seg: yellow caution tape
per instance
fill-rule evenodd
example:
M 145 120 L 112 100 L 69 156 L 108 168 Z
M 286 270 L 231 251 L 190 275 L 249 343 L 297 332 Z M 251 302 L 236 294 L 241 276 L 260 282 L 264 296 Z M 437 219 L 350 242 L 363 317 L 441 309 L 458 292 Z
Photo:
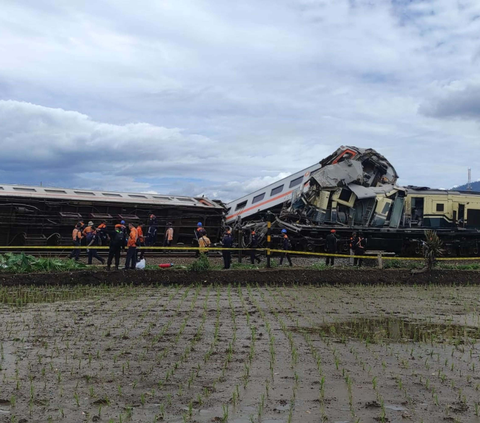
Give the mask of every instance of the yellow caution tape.
M 378 255 L 352 255 L 344 254 L 322 253 L 306 252 L 300 251 L 282 250 L 270 249 L 271 252 L 286 253 L 290 254 L 305 255 L 317 256 L 322 257 L 330 257 L 351 258 L 374 259 L 378 259 Z M 403 257 L 392 257 L 382 256 L 382 260 L 409 260 L 418 261 L 425 259 L 421 257 L 409 257 L 411 258 Z
M 357 258 L 368 259 L 377 259 L 379 255 L 356 255 L 342 254 L 320 253 L 301 251 L 285 250 L 262 248 L 233 248 L 211 247 L 150 247 L 142 246 L 136 248 L 140 250 L 151 250 L 156 251 L 160 250 L 175 251 L 199 251 L 203 252 L 216 251 L 245 251 L 266 252 L 267 254 L 274 253 L 302 255 L 321 257 Z M 108 250 L 109 246 L 96 246 L 94 247 L 82 246 L 0 246 L 0 251 L 9 249 L 14 250 L 73 250 L 77 249 Z M 403 257 L 383 256 L 380 254 L 382 260 L 423 261 L 424 257 Z M 435 259 L 438 261 L 463 261 L 480 260 L 480 257 L 443 257 Z

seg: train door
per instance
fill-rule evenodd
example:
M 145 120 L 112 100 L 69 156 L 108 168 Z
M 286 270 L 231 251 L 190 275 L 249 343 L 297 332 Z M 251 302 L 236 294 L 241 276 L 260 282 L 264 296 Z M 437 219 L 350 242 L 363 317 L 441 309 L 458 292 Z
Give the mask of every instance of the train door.
M 458 207 L 458 226 L 460 227 L 464 227 L 465 225 L 465 204 L 459 204 Z

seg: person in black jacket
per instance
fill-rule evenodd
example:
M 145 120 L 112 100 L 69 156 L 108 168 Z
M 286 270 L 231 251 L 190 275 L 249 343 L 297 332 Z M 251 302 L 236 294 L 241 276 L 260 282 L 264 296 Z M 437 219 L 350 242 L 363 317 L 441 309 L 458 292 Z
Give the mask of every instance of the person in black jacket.
M 91 232 L 87 233 L 86 238 L 88 248 L 89 247 L 87 251 L 88 253 L 88 265 L 91 265 L 92 263 L 93 258 L 95 258 L 101 262 L 103 265 L 106 261 L 101 257 L 99 255 L 96 248 L 95 247 L 99 245 L 100 241 L 100 236 L 97 232 L 97 230 L 92 230 Z
M 224 235 L 223 239 L 222 240 L 223 248 L 227 249 L 232 248 L 233 244 L 233 238 L 230 230 L 227 230 Z M 222 254 L 224 263 L 224 268 L 222 269 L 229 269 L 231 264 L 231 252 L 228 250 L 222 250 Z
M 256 234 L 254 230 L 252 230 L 251 234 L 250 243 L 249 247 L 253 249 L 258 247 L 259 243 L 259 239 L 257 234 Z M 251 264 L 254 264 L 255 259 L 259 264 L 262 260 L 256 255 L 256 251 L 255 250 L 251 250 L 250 252 L 250 256 Z
M 336 233 L 335 229 L 332 229 L 330 234 L 326 236 L 326 242 L 325 247 L 326 253 L 331 254 L 335 254 L 337 251 L 337 238 L 335 234 Z M 326 256 L 326 263 L 327 267 L 330 263 L 332 267 L 333 266 L 335 257 L 333 256 Z
M 355 250 L 354 248 L 355 255 L 364 255 L 366 248 L 366 240 L 363 236 L 363 232 L 359 232 L 358 236 L 354 239 L 354 244 Z M 358 266 L 361 267 L 363 259 L 361 258 L 356 258 L 355 257 L 354 262 L 355 267 L 356 266 L 358 262 Z
M 119 266 L 121 250 L 124 246 L 125 240 L 124 242 L 125 237 L 122 225 L 120 224 L 115 225 L 115 230 L 110 237 L 111 239 L 109 247 L 109 253 L 107 261 L 107 270 L 110 270 L 111 265 L 114 257 L 115 259 L 115 269 L 118 270 Z
M 287 230 L 286 229 L 282 229 L 282 237 L 283 235 L 282 242 L 282 249 L 285 250 L 290 250 L 291 248 L 291 244 L 287 234 Z M 282 265 L 284 257 L 288 260 L 290 266 L 293 266 L 290 256 L 287 252 L 286 252 L 282 254 L 280 261 L 280 265 Z
M 157 219 L 155 215 L 151 214 L 149 218 L 148 229 L 146 237 L 146 245 L 149 246 L 154 246 L 156 242 L 157 232 Z

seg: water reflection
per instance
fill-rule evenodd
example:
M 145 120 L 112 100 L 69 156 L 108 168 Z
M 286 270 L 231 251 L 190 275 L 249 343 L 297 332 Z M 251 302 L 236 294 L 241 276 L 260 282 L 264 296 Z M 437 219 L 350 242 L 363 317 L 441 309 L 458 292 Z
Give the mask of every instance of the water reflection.
M 347 321 L 329 323 L 314 328 L 310 327 L 304 327 L 299 329 L 309 332 L 319 333 L 323 336 L 341 339 L 351 338 L 365 340 L 371 343 L 387 342 L 445 342 L 457 344 L 473 343 L 475 340 L 480 338 L 480 329 L 466 326 L 452 324 L 430 323 L 399 318 L 358 318 Z

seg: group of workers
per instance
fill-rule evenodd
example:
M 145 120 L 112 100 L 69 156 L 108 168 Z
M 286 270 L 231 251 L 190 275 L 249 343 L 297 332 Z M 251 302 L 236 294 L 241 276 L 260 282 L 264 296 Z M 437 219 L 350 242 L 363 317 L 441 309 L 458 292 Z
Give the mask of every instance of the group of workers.
M 361 232 L 354 232 L 349 240 L 350 256 L 360 256 L 364 255 L 366 248 L 366 239 Z M 338 252 L 336 230 L 332 229 L 330 233 L 325 240 L 325 250 L 327 254 L 332 254 L 326 256 L 326 265 L 334 265 L 335 256 Z M 233 237 L 230 228 L 227 228 L 222 240 L 222 246 L 227 249 L 222 251 L 224 263 L 224 269 L 229 269 L 231 265 L 231 253 L 228 249 L 232 248 L 233 244 Z M 288 261 L 289 267 L 293 265 L 289 252 L 293 249 L 286 229 L 281 229 L 281 247 L 284 251 L 280 257 L 280 265 L 282 265 L 284 260 Z M 255 249 L 259 246 L 259 239 L 254 229 L 250 233 L 250 241 L 247 245 L 250 250 L 250 260 L 252 265 L 256 261 L 260 264 L 261 260 Z M 349 264 L 361 267 L 363 261 L 362 257 L 352 257 Z
M 144 250 L 140 249 L 140 256 L 136 247 L 156 245 L 157 225 L 156 216 L 150 215 L 147 233 L 144 236 L 144 225 L 139 223 L 136 227 L 132 222 L 127 225 L 124 220 L 115 225 L 113 231 L 108 231 L 106 220 L 95 226 L 93 221 L 89 221 L 87 226 L 82 222 L 78 222 L 72 232 L 72 240 L 74 247 L 81 247 L 83 239 L 87 247 L 88 263 L 90 266 L 94 258 L 105 264 L 105 259 L 99 256 L 97 246 L 109 246 L 108 258 L 106 264 L 109 271 L 114 260 L 115 269 L 119 269 L 121 250 L 127 250 L 124 270 L 135 269 L 138 261 L 144 259 Z M 234 240 L 231 228 L 226 228 L 222 241 L 224 269 L 229 269 L 231 265 L 231 250 L 234 244 Z M 326 255 L 326 265 L 334 265 L 335 255 L 338 251 L 337 247 L 338 239 L 334 228 L 325 239 L 325 252 L 332 255 Z M 365 253 L 366 245 L 366 240 L 361 232 L 354 232 L 349 241 L 350 255 L 360 256 Z M 199 248 L 197 255 L 207 252 L 211 242 L 201 222 L 198 222 L 195 235 Z M 289 266 L 293 266 L 289 251 L 293 249 L 286 229 L 281 229 L 281 247 L 284 251 L 280 257 L 280 265 L 286 260 Z M 250 258 L 251 264 L 260 263 L 261 259 L 256 250 L 260 244 L 260 240 L 255 230 L 251 230 L 247 247 L 250 249 Z M 171 247 L 174 237 L 174 230 L 171 222 L 168 222 L 164 237 L 163 247 Z M 80 248 L 74 248 L 71 253 L 70 258 L 78 260 L 80 256 Z M 355 266 L 362 266 L 362 258 L 351 258 L 351 264 Z
M 364 237 L 362 232 L 353 232 L 349 240 L 349 251 L 351 256 L 363 256 L 366 250 L 366 238 Z M 336 235 L 336 230 L 332 229 L 330 233 L 325 240 L 325 249 L 326 253 L 331 254 L 337 254 L 338 251 L 337 246 L 338 239 Z M 352 257 L 350 260 L 350 264 L 356 266 L 361 266 L 363 261 L 362 257 Z M 326 256 L 326 265 L 334 266 L 335 255 Z
M 107 270 L 110 270 L 113 260 L 116 269 L 119 269 L 121 251 L 125 249 L 127 250 L 125 265 L 125 270 L 131 269 L 135 269 L 138 261 L 144 259 L 144 251 L 140 250 L 140 257 L 138 254 L 137 247 L 142 246 L 150 246 L 155 245 L 156 240 L 157 228 L 156 216 L 152 214 L 149 219 L 148 233 L 144 236 L 144 225 L 139 223 L 136 227 L 132 222 L 127 225 L 124 219 L 114 226 L 113 230 L 109 231 L 105 220 L 101 222 L 98 226 L 95 226 L 93 221 L 89 221 L 87 226 L 82 222 L 78 222 L 72 232 L 72 241 L 74 247 L 81 247 L 83 239 L 87 248 L 88 264 L 91 265 L 94 258 L 104 264 L 106 260 L 98 255 L 97 246 L 109 246 L 108 258 L 106 262 Z M 164 240 L 164 246 L 170 246 L 173 240 L 174 231 L 171 222 L 168 222 Z M 78 261 L 80 256 L 80 248 L 74 248 L 69 257 Z

